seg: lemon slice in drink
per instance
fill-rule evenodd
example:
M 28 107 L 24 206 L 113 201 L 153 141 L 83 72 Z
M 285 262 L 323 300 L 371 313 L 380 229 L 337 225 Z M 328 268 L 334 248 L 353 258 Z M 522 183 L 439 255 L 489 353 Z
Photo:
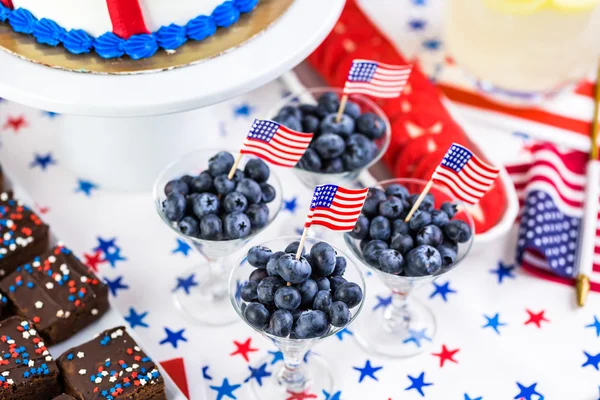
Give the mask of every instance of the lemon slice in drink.
M 550 3 L 553 8 L 559 10 L 570 12 L 575 11 L 582 11 L 591 9 L 600 4 L 600 0 L 552 0 Z
M 515 14 L 522 15 L 534 13 L 540 9 L 545 5 L 552 0 L 485 0 L 486 4 L 495 9 L 508 14 Z M 564 2 L 569 2 L 569 0 L 561 0 Z

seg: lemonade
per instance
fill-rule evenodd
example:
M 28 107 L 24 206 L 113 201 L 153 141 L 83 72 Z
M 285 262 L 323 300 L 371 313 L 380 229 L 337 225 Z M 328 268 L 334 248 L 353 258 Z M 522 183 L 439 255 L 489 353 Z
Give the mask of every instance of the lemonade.
M 446 42 L 449 53 L 464 70 L 478 81 L 480 88 L 499 97 L 517 102 L 534 101 L 558 91 L 571 83 L 575 83 L 595 69 L 600 53 L 600 8 L 598 0 L 447 0 L 444 25 Z

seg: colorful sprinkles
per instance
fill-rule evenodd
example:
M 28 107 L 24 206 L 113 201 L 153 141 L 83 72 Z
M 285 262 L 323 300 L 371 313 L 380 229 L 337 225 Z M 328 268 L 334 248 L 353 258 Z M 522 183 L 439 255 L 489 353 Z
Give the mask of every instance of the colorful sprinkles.
M 34 242 L 34 232 L 36 228 L 44 225 L 41 219 L 30 209 L 17 200 L 10 199 L 6 193 L 1 193 L 0 198 L 0 261 L 19 249 L 27 246 Z M 0 271 L 1 276 L 3 271 Z

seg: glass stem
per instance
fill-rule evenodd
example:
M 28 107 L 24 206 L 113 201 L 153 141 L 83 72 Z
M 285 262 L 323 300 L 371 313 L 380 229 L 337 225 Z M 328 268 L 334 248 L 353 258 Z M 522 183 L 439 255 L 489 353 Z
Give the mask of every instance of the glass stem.
M 209 277 L 208 282 L 205 282 L 204 285 L 210 287 L 211 292 L 214 299 L 219 300 L 224 299 L 228 297 L 228 283 L 227 278 L 228 272 L 225 266 L 225 258 L 216 258 L 214 259 L 208 259 Z
M 408 332 L 410 321 L 410 314 L 408 308 L 408 293 L 397 291 L 392 291 L 392 301 L 390 306 L 384 311 L 384 318 L 386 322 L 386 329 L 391 332 L 401 334 Z
M 297 393 L 302 393 L 308 386 L 307 378 L 304 373 L 304 369 L 301 367 L 308 350 L 308 348 L 304 346 L 285 346 L 285 349 L 281 349 L 284 358 L 283 365 L 277 373 L 277 377 L 279 384 L 285 387 L 287 391 Z

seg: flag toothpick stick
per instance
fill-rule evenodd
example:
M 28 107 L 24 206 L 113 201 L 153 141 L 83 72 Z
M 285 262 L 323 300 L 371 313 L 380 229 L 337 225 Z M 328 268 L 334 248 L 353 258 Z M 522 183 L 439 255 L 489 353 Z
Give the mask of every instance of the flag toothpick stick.
M 227 176 L 229 180 L 231 180 L 235 174 L 235 170 L 236 171 L 239 164 L 240 163 L 244 153 L 240 152 L 235 160 L 233 165 Z
M 297 260 L 301 258 L 303 247 L 304 249 L 304 244 L 308 234 L 308 231 L 309 227 L 305 227 L 303 231 L 303 233 L 300 240 L 298 249 L 296 254 L 295 257 Z
M 429 192 L 431 189 L 433 185 L 433 180 L 430 180 L 427 184 L 415 203 L 409 213 L 405 218 L 405 222 L 408 223 L 412 217 L 423 201 L 425 197 Z
M 346 107 L 349 96 L 346 94 L 344 94 L 340 102 L 340 104 L 336 118 L 336 123 L 339 123 L 341 120 Z

